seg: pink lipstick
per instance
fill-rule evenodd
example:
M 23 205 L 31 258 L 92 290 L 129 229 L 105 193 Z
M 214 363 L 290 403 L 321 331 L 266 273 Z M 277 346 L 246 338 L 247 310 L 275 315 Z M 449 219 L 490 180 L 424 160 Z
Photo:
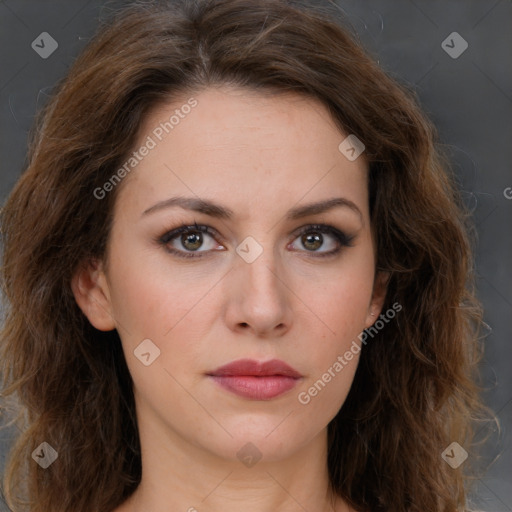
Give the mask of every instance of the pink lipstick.
M 255 360 L 245 359 L 241 359 L 220 367 L 208 374 L 218 385 L 239 396 L 254 400 L 269 400 L 278 396 L 288 391 L 294 387 L 302 377 L 300 373 L 282 361 L 276 359 L 265 362 L 259 362 Z

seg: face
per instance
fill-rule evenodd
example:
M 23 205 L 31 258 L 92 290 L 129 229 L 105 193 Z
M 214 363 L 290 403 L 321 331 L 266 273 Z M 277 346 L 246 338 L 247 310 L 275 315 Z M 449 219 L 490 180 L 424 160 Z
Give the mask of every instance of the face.
M 367 165 L 363 155 L 351 162 L 337 148 L 347 135 L 339 132 L 321 103 L 299 96 L 266 96 L 237 88 L 207 89 L 173 104 L 158 107 L 145 119 L 136 148 L 148 147 L 120 186 L 106 261 L 75 277 L 75 297 L 93 325 L 102 330 L 118 329 L 133 382 L 138 418 L 146 432 L 165 432 L 169 438 L 215 457 L 235 460 L 250 441 L 266 460 L 284 459 L 322 435 L 344 402 L 353 379 L 360 353 L 353 349 L 359 333 L 378 318 L 385 292 L 374 273 L 375 259 L 368 205 Z M 250 359 L 253 365 L 236 364 L 224 372 L 216 370 L 230 363 Z M 343 356 L 351 350 L 351 360 Z

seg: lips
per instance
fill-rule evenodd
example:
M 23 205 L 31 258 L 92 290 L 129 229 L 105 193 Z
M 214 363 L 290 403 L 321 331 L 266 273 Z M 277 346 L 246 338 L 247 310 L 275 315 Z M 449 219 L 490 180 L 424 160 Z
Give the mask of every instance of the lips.
M 303 376 L 300 373 L 282 361 L 276 359 L 264 362 L 260 362 L 248 359 L 241 359 L 220 367 L 212 372 L 207 374 L 214 382 L 223 388 L 239 396 L 254 400 L 269 400 L 283 394 L 293 388 Z

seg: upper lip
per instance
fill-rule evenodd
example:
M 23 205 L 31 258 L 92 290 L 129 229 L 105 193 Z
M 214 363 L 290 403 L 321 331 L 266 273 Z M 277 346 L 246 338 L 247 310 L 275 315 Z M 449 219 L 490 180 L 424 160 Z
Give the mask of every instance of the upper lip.
M 303 376 L 300 373 L 290 366 L 281 360 L 273 359 L 265 362 L 261 362 L 250 359 L 240 359 L 222 366 L 207 375 L 214 376 L 285 376 L 295 378 L 299 378 Z

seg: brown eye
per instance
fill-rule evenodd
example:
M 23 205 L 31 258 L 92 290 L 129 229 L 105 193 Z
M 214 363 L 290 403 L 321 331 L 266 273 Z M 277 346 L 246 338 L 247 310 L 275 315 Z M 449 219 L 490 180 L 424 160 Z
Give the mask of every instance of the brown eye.
M 307 225 L 300 230 L 291 246 L 294 251 L 306 252 L 318 257 L 329 256 L 333 256 L 341 251 L 342 247 L 350 247 L 354 236 L 349 236 L 330 225 Z
M 218 238 L 217 232 L 208 226 L 193 224 L 195 225 L 184 225 L 166 233 L 157 239 L 160 244 L 164 246 L 168 252 L 180 257 L 201 257 L 213 251 L 224 250 L 225 248 L 217 243 L 216 238 Z
M 195 251 L 201 247 L 203 243 L 203 237 L 202 233 L 198 232 L 196 233 L 193 232 L 189 233 L 185 233 L 181 235 L 181 243 L 186 250 Z
M 304 247 L 309 250 L 314 251 L 318 250 L 322 246 L 323 242 L 323 236 L 317 232 L 313 234 L 306 234 L 302 235 L 301 240 Z

